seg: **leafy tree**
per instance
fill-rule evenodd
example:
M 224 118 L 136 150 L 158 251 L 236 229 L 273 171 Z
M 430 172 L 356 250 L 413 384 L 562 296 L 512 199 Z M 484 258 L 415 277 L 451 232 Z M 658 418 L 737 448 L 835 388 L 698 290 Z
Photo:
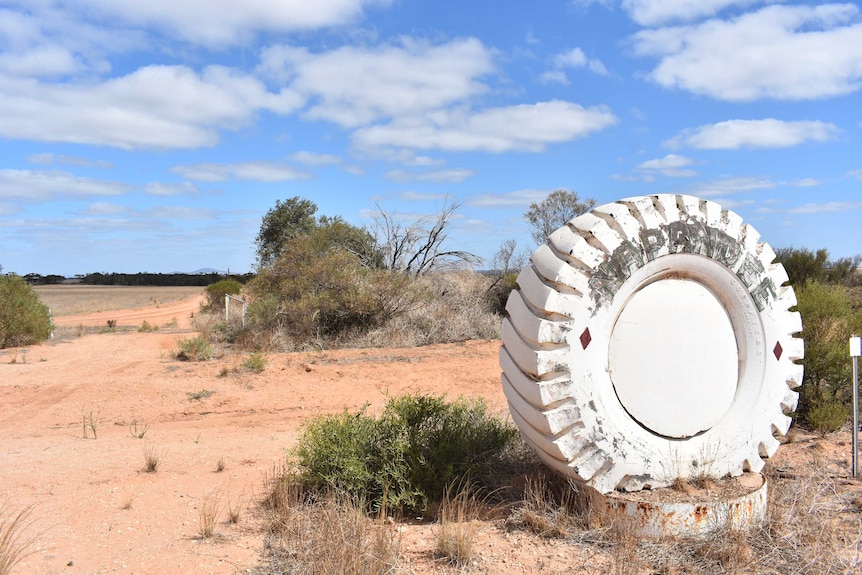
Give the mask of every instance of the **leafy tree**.
M 376 240 L 366 228 L 352 225 L 346 222 L 339 216 L 331 217 L 321 215 L 313 235 L 321 247 L 336 246 L 347 251 L 357 257 L 364 266 L 372 268 L 383 268 L 382 251 L 377 247 Z
M 831 283 L 837 283 L 849 286 L 857 285 L 861 282 L 856 270 L 862 260 L 860 256 L 840 258 L 836 260 L 830 260 L 828 250 L 819 248 L 815 253 L 806 248 L 783 247 L 776 250 L 777 259 L 782 263 L 788 274 L 791 284 L 797 287 L 810 280 Z
M 395 214 L 387 213 L 378 205 L 372 228 L 380 249 L 384 268 L 389 270 L 403 272 L 409 275 L 418 276 L 434 270 L 456 267 L 463 264 L 474 265 L 481 263 L 482 259 L 469 251 L 449 249 L 445 244 L 461 203 L 446 203 L 437 214 L 422 217 L 410 223 L 403 223 Z
M 538 203 L 532 203 L 525 216 L 533 228 L 532 237 L 537 244 L 542 244 L 550 234 L 574 218 L 590 210 L 597 203 L 592 199 L 580 200 L 577 192 L 563 189 L 558 189 L 549 194 L 544 200 Z
M 51 331 L 51 324 L 48 309 L 39 299 L 34 289 L 21 278 L 13 274 L 0 276 L 0 348 L 28 345 L 47 339 Z
M 796 288 L 797 306 L 803 321 L 803 336 L 805 343 L 805 357 L 803 363 L 805 370 L 799 409 L 800 414 L 807 418 L 811 410 L 824 404 L 840 404 L 847 406 L 851 398 L 851 371 L 847 348 L 848 338 L 855 333 L 862 333 L 862 312 L 853 307 L 848 290 L 844 286 L 811 280 Z
M 259 267 L 264 267 L 271 264 L 278 257 L 287 241 L 298 235 L 307 233 L 314 229 L 317 223 L 313 215 L 317 212 L 317 205 L 312 201 L 295 196 L 283 202 L 276 200 L 275 206 L 268 211 L 263 218 L 259 232 L 255 241 Z
M 337 246 L 357 256 L 362 263 L 370 267 L 380 267 L 382 262 L 380 251 L 376 247 L 374 237 L 364 228 L 351 225 L 338 216 L 332 217 L 326 216 L 314 217 L 318 206 L 313 202 L 296 196 L 283 202 L 277 200 L 275 206 L 263 217 L 260 230 L 256 240 L 259 269 L 272 265 L 291 240 L 300 236 L 314 235 L 314 240 L 317 244 L 325 246 Z

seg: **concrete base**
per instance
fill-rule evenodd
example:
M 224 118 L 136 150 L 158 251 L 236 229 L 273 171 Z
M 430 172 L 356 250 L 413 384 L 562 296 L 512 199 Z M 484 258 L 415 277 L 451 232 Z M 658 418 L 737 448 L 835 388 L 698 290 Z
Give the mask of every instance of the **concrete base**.
M 767 505 L 767 483 L 763 474 L 753 474 L 754 484 L 748 492 L 734 497 L 713 499 L 706 497 L 701 502 L 657 501 L 650 497 L 648 492 L 624 494 L 612 493 L 604 496 L 604 502 L 609 518 L 618 517 L 631 523 L 636 535 L 643 537 L 682 536 L 702 535 L 724 528 L 747 530 L 760 524 L 765 520 Z M 667 498 L 673 498 L 673 490 L 663 490 L 671 495 Z M 679 500 L 689 498 L 680 492 Z

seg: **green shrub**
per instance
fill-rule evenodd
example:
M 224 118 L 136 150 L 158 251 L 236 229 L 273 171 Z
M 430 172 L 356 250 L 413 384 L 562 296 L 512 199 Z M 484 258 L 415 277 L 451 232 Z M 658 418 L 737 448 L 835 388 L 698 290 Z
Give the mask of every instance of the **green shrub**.
M 841 429 L 847 420 L 847 410 L 839 402 L 830 401 L 818 405 L 810 409 L 807 414 L 807 420 L 814 430 L 823 435 Z
M 395 511 L 423 511 L 430 502 L 440 501 L 449 487 L 470 482 L 481 488 L 489 486 L 499 470 L 498 462 L 510 443 L 517 437 L 517 430 L 511 425 L 489 414 L 483 401 L 462 399 L 447 403 L 444 398 L 424 395 L 408 395 L 389 400 L 380 418 L 371 417 L 363 410 L 355 414 L 345 413 L 317 417 L 307 424 L 293 452 L 300 469 L 300 478 L 306 487 L 322 490 L 333 489 L 357 498 L 364 498 L 372 509 L 384 508 Z
M 51 323 L 48 308 L 39 300 L 38 296 L 31 286 L 18 276 L 10 275 L 0 276 L 0 348 L 13 347 L 32 344 L 47 339 L 51 332 Z
M 263 372 L 267 364 L 267 359 L 261 352 L 253 352 L 242 361 L 242 367 L 247 370 L 257 373 Z
M 149 323 L 148 321 L 144 320 L 141 325 L 138 329 L 138 332 L 145 333 L 150 333 L 156 331 L 158 331 L 159 327 L 158 325 L 154 325 Z
M 198 336 L 199 337 L 179 339 L 177 343 L 178 349 L 176 355 L 177 359 L 188 361 L 202 361 L 211 359 L 215 356 L 211 343 L 205 338 Z
M 206 302 L 205 307 L 214 310 L 224 310 L 225 306 L 225 299 L 226 295 L 236 295 L 242 292 L 243 284 L 233 278 L 221 280 L 205 288 L 206 296 Z
M 404 274 L 366 267 L 358 256 L 343 248 L 322 242 L 315 234 L 291 238 L 273 264 L 260 270 L 256 277 L 247 286 L 253 301 L 249 308 L 248 320 L 251 328 L 258 331 L 280 330 L 296 342 L 331 342 L 346 334 L 365 331 L 383 324 L 389 319 L 409 310 L 416 298 L 412 288 L 413 280 Z

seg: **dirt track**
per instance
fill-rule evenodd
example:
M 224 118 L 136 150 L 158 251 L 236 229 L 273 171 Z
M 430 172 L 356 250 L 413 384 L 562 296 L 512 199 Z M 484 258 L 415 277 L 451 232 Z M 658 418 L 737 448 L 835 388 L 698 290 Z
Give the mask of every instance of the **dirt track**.
M 151 306 L 125 310 L 116 310 L 54 317 L 55 326 L 105 326 L 108 320 L 116 321 L 118 326 L 138 326 L 144 321 L 155 326 L 160 326 L 171 323 L 176 322 L 178 328 L 186 329 L 190 327 L 192 316 L 197 313 L 206 296 L 202 294 L 197 296 L 174 302 L 167 303 L 156 306 Z
M 327 352 L 270 354 L 266 371 L 257 375 L 236 370 L 244 357 L 233 355 L 202 363 L 182 363 L 173 358 L 177 339 L 193 335 L 181 327 L 149 333 L 131 331 L 97 334 L 25 348 L 0 350 L 0 499 L 15 508 L 35 504 L 29 532 L 38 536 L 33 554 L 20 563 L 16 574 L 243 574 L 258 561 L 264 542 L 258 505 L 265 476 L 283 462 L 303 423 L 316 414 L 358 409 L 367 403 L 372 411 L 380 409 L 388 397 L 410 392 L 484 397 L 492 410 L 505 411 L 505 401 L 499 381 L 498 341 L 480 341 L 406 349 L 347 350 Z M 608 551 L 547 539 L 489 521 L 482 523 L 474 543 L 476 561 L 468 572 L 507 575 L 616 572 Z M 399 524 L 405 573 L 463 573 L 442 563 L 434 554 L 435 524 Z M 847 445 L 837 434 L 833 440 L 788 445 L 779 450 L 776 465 L 788 460 L 808 461 L 813 455 L 831 473 L 847 475 Z M 175 319 L 183 327 L 198 304 L 196 298 L 173 304 L 109 313 L 119 322 L 163 324 Z M 201 506 L 217 497 L 222 509 L 243 507 L 240 524 L 228 526 L 222 513 L 215 538 L 203 541 L 198 535 Z M 161 460 L 157 473 L 144 472 L 144 450 L 154 450 Z M 104 313 L 64 317 L 73 326 L 92 320 L 104 326 Z M 224 461 L 224 471 L 217 472 L 218 460 Z M 87 426 L 91 413 L 96 432 Z
M 203 363 L 182 363 L 172 357 L 178 338 L 191 336 L 187 329 L 161 330 L 154 333 L 122 332 L 97 334 L 35 346 L 0 351 L 0 499 L 16 506 L 35 504 L 33 529 L 39 533 L 38 551 L 19 566 L 18 573 L 59 574 L 135 573 L 140 574 L 232 573 L 256 563 L 264 541 L 254 514 L 264 476 L 281 463 L 302 422 L 315 414 L 359 409 L 365 403 L 378 410 L 389 396 L 412 391 L 486 397 L 493 409 L 504 409 L 497 362 L 498 342 L 477 342 L 401 350 L 352 350 L 316 353 L 273 354 L 263 374 L 235 372 L 243 356 L 229 356 Z M 108 315 L 120 323 L 160 325 L 175 319 L 183 327 L 198 304 L 198 298 L 152 308 L 57 318 L 66 325 L 103 324 Z M 244 504 L 247 510 L 239 526 L 219 522 L 217 539 L 202 541 L 197 536 L 202 502 L 218 496 L 223 507 Z M 144 449 L 148 447 L 162 455 L 157 473 L 144 473 Z M 83 424 L 92 414 L 97 436 Z M 204 390 L 212 393 L 204 399 L 189 399 Z M 215 472 L 219 458 L 225 461 L 225 471 Z M 131 434 L 148 428 L 142 440 Z

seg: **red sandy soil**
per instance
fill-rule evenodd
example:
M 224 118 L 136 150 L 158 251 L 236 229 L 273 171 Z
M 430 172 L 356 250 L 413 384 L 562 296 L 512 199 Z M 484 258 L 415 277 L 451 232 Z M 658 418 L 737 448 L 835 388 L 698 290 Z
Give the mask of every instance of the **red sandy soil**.
M 198 309 L 199 297 L 176 303 L 109 314 L 121 325 L 145 321 L 158 326 L 177 318 L 178 328 L 150 333 L 119 331 L 0 351 L 0 500 L 16 508 L 34 503 L 29 532 L 38 536 L 33 551 L 14 572 L 24 574 L 241 574 L 258 564 L 264 541 L 259 505 L 265 477 L 284 461 L 286 451 L 294 442 L 302 423 L 317 414 L 356 410 L 368 403 L 371 411 L 380 410 L 388 397 L 410 392 L 484 397 L 492 411 L 505 411 L 505 402 L 499 381 L 498 341 L 480 341 L 406 349 L 379 349 L 269 354 L 266 370 L 261 375 L 234 371 L 244 358 L 237 354 L 206 362 L 186 363 L 173 358 L 177 339 L 190 336 L 189 317 Z M 476 541 L 476 561 L 471 573 L 560 573 L 609 572 L 607 555 L 507 529 L 498 522 L 483 523 Z M 435 525 L 401 525 L 406 573 L 454 573 L 433 555 Z M 242 506 L 243 514 L 238 525 L 228 525 L 223 512 L 214 538 L 203 540 L 198 536 L 201 505 L 218 497 L 222 508 Z M 104 313 L 55 319 L 65 325 L 104 324 Z M 161 456 L 156 473 L 144 472 L 144 452 L 148 447 Z M 92 414 L 97 438 L 81 424 Z M 204 399 L 190 399 L 189 395 L 206 389 L 213 393 Z M 224 461 L 224 471 L 216 472 L 218 460 Z

